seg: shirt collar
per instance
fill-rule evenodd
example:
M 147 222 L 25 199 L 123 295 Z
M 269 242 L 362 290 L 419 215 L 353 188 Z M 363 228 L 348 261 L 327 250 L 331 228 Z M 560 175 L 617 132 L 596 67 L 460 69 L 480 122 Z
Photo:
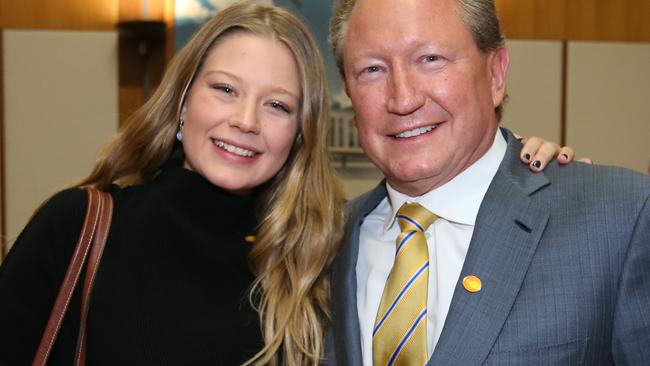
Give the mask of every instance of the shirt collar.
M 394 223 L 397 211 L 405 202 L 417 202 L 431 212 L 451 222 L 474 226 L 480 205 L 489 186 L 505 154 L 508 145 L 498 128 L 493 144 L 481 158 L 451 180 L 443 185 L 418 197 L 411 197 L 396 190 L 386 183 L 390 205 L 384 223 L 384 231 L 389 230 Z

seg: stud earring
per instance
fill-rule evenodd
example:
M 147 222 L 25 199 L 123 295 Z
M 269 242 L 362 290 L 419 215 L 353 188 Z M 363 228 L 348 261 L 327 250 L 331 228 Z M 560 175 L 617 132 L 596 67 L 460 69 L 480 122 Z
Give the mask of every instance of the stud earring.
M 181 118 L 179 124 L 179 129 L 177 133 L 176 132 L 176 137 L 179 142 L 182 142 L 183 138 L 184 118 Z

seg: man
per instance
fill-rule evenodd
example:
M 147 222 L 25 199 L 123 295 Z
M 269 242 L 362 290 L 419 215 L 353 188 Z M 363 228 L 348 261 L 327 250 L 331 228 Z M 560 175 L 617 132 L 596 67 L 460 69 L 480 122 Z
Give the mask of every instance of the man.
M 521 145 L 509 131 L 498 128 L 509 58 L 491 0 L 346 0 L 336 7 L 330 36 L 344 82 L 355 109 L 355 121 L 366 156 L 385 174 L 385 182 L 350 204 L 349 226 L 343 247 L 333 266 L 332 283 L 333 319 L 328 348 L 328 361 L 340 365 L 453 365 L 650 364 L 650 178 L 623 169 L 574 163 L 568 166 L 549 165 L 543 173 L 534 174 L 518 161 Z

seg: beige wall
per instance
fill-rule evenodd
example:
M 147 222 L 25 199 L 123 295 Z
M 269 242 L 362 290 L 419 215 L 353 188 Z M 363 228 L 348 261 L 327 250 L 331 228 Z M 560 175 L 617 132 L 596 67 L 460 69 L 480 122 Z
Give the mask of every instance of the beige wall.
M 650 43 L 569 42 L 567 52 L 566 144 L 574 148 L 579 156 L 592 158 L 598 164 L 617 165 L 646 173 L 650 162 Z M 511 64 L 508 80 L 508 91 L 510 99 L 506 106 L 503 125 L 525 136 L 537 135 L 553 141 L 560 141 L 562 80 L 562 41 L 508 41 L 511 57 Z
M 36 207 L 51 194 L 86 175 L 89 171 L 100 147 L 115 131 L 117 126 L 117 76 L 117 34 L 112 31 L 89 32 L 85 31 L 29 31 L 7 30 L 3 32 L 4 82 L 4 100 L 6 212 L 7 236 L 10 242 L 14 240 Z
M 647 173 L 650 162 L 650 43 L 637 43 L 639 44 L 571 42 L 569 46 L 567 113 L 567 143 L 572 146 L 582 155 L 592 157 L 597 163 L 623 166 Z
M 506 43 L 510 53 L 510 65 L 507 80 L 507 91 L 509 95 L 505 107 L 502 125 L 523 136 L 539 136 L 549 140 L 559 142 L 561 138 L 562 60 L 562 41 L 529 41 L 511 40 Z

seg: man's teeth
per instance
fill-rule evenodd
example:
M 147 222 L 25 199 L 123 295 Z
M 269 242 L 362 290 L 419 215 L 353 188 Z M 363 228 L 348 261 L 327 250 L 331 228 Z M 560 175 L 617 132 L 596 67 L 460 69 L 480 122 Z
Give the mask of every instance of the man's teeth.
M 394 136 L 397 138 L 407 138 L 421 135 L 430 131 L 431 131 L 436 128 L 436 127 L 435 123 L 434 125 L 427 126 L 414 129 L 413 130 L 405 131 Z
M 252 157 L 256 155 L 256 153 L 252 151 L 235 146 L 226 143 L 222 141 L 216 140 L 214 140 L 214 144 L 218 147 L 219 147 L 231 153 L 242 156 L 247 157 Z

